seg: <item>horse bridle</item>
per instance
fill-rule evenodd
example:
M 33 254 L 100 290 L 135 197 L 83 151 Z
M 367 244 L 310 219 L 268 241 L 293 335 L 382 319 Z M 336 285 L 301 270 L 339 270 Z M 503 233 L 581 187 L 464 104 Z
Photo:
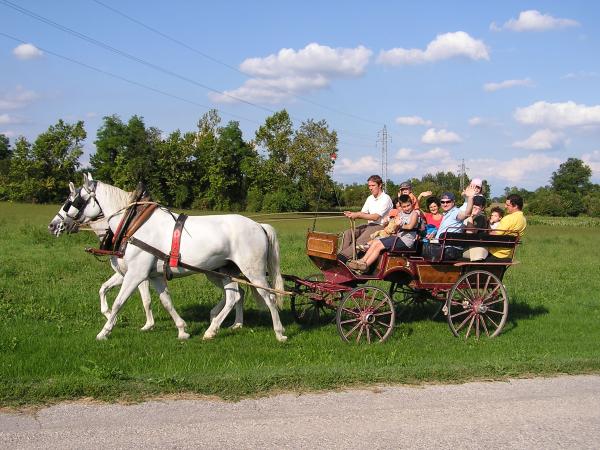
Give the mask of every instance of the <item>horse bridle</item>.
M 97 181 L 91 181 L 92 189 L 88 189 L 85 185 L 76 191 L 77 193 L 73 200 L 67 199 L 58 215 L 63 221 L 68 218 L 78 225 L 82 225 L 83 223 L 80 219 L 87 205 L 92 198 L 100 210 L 99 215 L 94 219 L 101 219 L 105 216 L 102 209 L 95 197 L 95 189 L 97 185 Z M 77 209 L 77 213 L 74 215 L 68 214 L 71 208 Z M 88 194 L 88 198 L 84 199 L 81 194 L 83 189 Z M 61 210 L 65 212 L 65 217 L 63 218 L 60 214 Z

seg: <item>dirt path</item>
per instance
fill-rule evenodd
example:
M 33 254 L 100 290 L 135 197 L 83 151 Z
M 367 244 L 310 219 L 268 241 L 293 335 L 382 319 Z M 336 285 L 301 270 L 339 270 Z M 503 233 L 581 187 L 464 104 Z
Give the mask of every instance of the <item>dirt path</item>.
M 330 393 L 298 395 L 288 394 L 233 403 L 203 400 L 180 400 L 154 401 L 130 406 L 86 403 L 65 403 L 40 410 L 34 414 L 0 412 L 0 448 L 77 448 L 294 448 L 527 448 L 598 448 L 600 440 L 600 375 L 512 380 L 508 382 L 477 382 L 458 385 L 436 385 L 421 387 L 386 387 Z

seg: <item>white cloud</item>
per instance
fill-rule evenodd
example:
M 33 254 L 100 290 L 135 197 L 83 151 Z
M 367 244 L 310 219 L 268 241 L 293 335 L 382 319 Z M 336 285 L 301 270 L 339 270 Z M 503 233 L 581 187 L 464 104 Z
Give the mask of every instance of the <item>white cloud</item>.
M 5 113 L 6 114 L 0 114 L 0 125 L 14 124 L 18 124 L 23 122 L 23 120 L 19 118 Z
M 535 132 L 525 140 L 515 142 L 511 145 L 516 148 L 521 148 L 531 150 L 549 150 L 557 146 L 566 144 L 566 140 L 564 134 L 560 132 L 555 132 L 549 129 L 543 129 Z
M 534 85 L 531 79 L 527 78 L 523 79 L 515 79 L 507 80 L 500 82 L 492 82 L 484 84 L 483 89 L 488 92 L 493 92 L 498 90 L 520 86 L 532 86 Z
M 561 77 L 561 79 L 577 79 L 594 78 L 599 76 L 600 75 L 598 72 L 588 71 L 579 71 L 577 72 L 572 72 L 568 73 Z
M 586 153 L 581 156 L 581 158 L 592 170 L 594 178 L 600 178 L 600 150 L 596 150 L 589 153 Z
M 418 64 L 443 60 L 458 57 L 463 57 L 475 60 L 485 59 L 489 61 L 489 52 L 487 47 L 483 41 L 475 39 L 467 33 L 462 31 L 458 31 L 439 35 L 427 45 L 426 50 L 416 49 L 395 48 L 388 50 L 382 50 L 378 57 L 377 62 L 382 64 L 395 66 L 405 64 Z
M 429 120 L 424 119 L 419 116 L 400 116 L 395 119 L 395 120 L 397 124 L 410 126 L 421 125 L 429 126 L 433 123 Z
M 408 148 L 400 148 L 397 152 L 395 156 L 396 159 L 405 160 L 421 161 L 432 160 L 444 160 L 450 156 L 450 152 L 448 150 L 438 147 L 425 151 L 416 151 L 412 149 Z
M 592 106 L 588 106 L 571 101 L 560 103 L 550 103 L 543 101 L 539 101 L 529 106 L 522 108 L 517 108 L 514 114 L 515 119 L 519 122 L 525 124 L 544 126 L 554 128 L 560 128 L 576 126 L 600 125 L 600 105 Z
M 423 135 L 421 139 L 423 143 L 436 145 L 441 144 L 458 143 L 463 141 L 458 134 L 444 129 L 437 130 L 434 128 L 429 128 Z
M 43 56 L 43 52 L 34 45 L 29 43 L 19 45 L 13 49 L 13 53 L 18 59 L 25 60 L 38 58 Z
M 293 49 L 281 49 L 277 54 L 273 54 L 263 58 L 249 58 L 241 63 L 240 70 L 254 77 L 246 81 L 243 85 L 236 89 L 226 91 L 222 94 L 210 93 L 209 97 L 214 101 L 220 103 L 235 103 L 241 99 L 246 101 L 270 103 L 278 103 L 297 95 L 328 87 L 333 79 L 340 78 L 355 78 L 363 75 L 372 53 L 370 49 L 360 46 L 351 49 L 347 48 L 335 48 L 312 43 L 297 51 Z
M 10 110 L 19 109 L 24 107 L 28 105 L 34 101 L 39 97 L 34 91 L 26 90 L 21 86 L 17 86 L 14 92 L 4 93 L 0 94 L 0 110 Z
M 355 161 L 347 158 L 343 158 L 337 163 L 335 167 L 335 171 L 342 174 L 356 174 L 375 173 L 379 173 L 381 168 L 381 163 L 371 156 L 364 156 Z
M 512 18 L 499 27 L 493 22 L 490 26 L 491 31 L 509 30 L 518 32 L 531 31 L 544 31 L 569 27 L 577 26 L 581 25 L 576 20 L 561 18 L 556 18 L 548 14 L 542 14 L 536 10 L 529 10 L 520 12 L 518 19 Z
M 400 162 L 393 163 L 388 166 L 389 175 L 414 174 L 418 167 L 418 164 L 412 161 L 404 161 Z

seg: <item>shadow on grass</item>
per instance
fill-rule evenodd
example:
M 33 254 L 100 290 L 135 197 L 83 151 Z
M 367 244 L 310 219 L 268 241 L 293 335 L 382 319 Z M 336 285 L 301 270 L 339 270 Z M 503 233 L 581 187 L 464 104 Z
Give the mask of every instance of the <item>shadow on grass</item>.
M 502 333 L 509 333 L 519 326 L 519 320 L 528 319 L 532 319 L 538 316 L 548 314 L 549 310 L 544 306 L 537 306 L 533 307 L 522 301 L 520 301 L 516 298 L 509 300 L 508 319 Z

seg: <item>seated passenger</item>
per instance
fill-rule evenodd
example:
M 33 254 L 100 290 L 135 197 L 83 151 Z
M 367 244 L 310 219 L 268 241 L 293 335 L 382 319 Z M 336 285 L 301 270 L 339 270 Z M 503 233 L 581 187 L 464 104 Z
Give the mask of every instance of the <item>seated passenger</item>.
M 412 249 L 416 240 L 418 217 L 418 213 L 413 208 L 412 201 L 408 195 L 400 195 L 400 212 L 392 221 L 395 225 L 397 234 L 387 237 L 373 240 L 366 253 L 360 260 L 352 260 L 347 264 L 350 269 L 361 271 L 366 271 L 370 265 L 374 263 L 383 249 L 389 250 L 400 251 L 404 249 Z
M 344 215 L 352 220 L 359 219 L 368 220 L 367 224 L 356 227 L 354 231 L 355 245 L 366 244 L 369 240 L 370 235 L 374 232 L 383 229 L 382 223 L 382 219 L 387 216 L 389 212 L 393 207 L 391 199 L 383 190 L 381 177 L 377 175 L 373 175 L 366 180 L 371 194 L 365 202 L 361 211 L 357 212 L 344 211 Z M 343 235 L 342 244 L 339 256 L 344 260 L 352 257 L 354 250 L 352 246 L 352 230 L 346 230 Z
M 517 237 L 523 236 L 527 223 L 522 211 L 523 205 L 523 201 L 522 197 L 516 194 L 510 194 L 505 201 L 505 206 L 507 214 L 498 224 L 497 228 L 489 233 L 493 235 L 513 235 Z M 487 259 L 492 261 L 505 259 L 513 257 L 514 248 L 489 248 L 489 255 Z
M 489 220 L 489 224 L 491 229 L 495 229 L 497 228 L 499 223 L 504 216 L 504 212 L 501 207 L 496 206 L 491 209 L 490 219 Z
M 477 234 L 479 235 L 487 233 L 488 223 L 484 210 L 485 200 L 483 196 L 475 196 L 473 200 L 473 207 L 471 215 L 463 222 L 465 226 L 465 232 L 469 234 Z M 488 255 L 488 249 L 481 246 L 475 246 L 467 248 L 463 253 L 462 257 L 471 261 L 478 261 L 486 259 Z
M 474 186 L 470 186 L 465 189 L 464 193 L 467 199 L 466 206 L 464 210 L 458 208 L 455 203 L 455 197 L 453 193 L 447 192 L 443 194 L 440 201 L 444 216 L 435 236 L 435 240 L 445 236 L 445 232 L 460 232 L 463 228 L 463 221 L 471 215 L 473 204 L 473 198 L 475 194 Z M 431 242 L 423 246 L 423 256 L 429 259 L 441 259 L 442 255 L 442 244 Z M 444 244 L 444 252 L 443 259 L 450 260 L 461 258 L 463 250 L 461 247 L 449 244 Z
M 427 208 L 430 212 L 425 212 L 422 214 L 426 221 L 425 230 L 423 236 L 423 243 L 427 242 L 434 237 L 441 223 L 443 216 L 440 210 L 440 200 L 434 196 L 430 196 L 426 202 Z M 432 194 L 429 190 L 428 192 L 422 194 Z

